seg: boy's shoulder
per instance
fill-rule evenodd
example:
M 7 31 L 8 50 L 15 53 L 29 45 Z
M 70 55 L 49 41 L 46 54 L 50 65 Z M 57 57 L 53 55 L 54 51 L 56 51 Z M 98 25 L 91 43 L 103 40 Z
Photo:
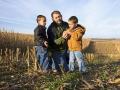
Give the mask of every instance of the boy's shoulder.
M 41 30 L 45 30 L 47 28 L 44 26 L 36 26 L 34 30 L 34 31 Z
M 84 34 L 86 30 L 85 29 L 85 28 L 78 25 L 75 30 L 77 32 Z
M 85 29 L 85 27 L 83 25 L 79 24 L 76 26 L 82 28 L 80 29 Z
M 38 30 L 38 26 L 37 25 L 34 29 L 34 31 Z

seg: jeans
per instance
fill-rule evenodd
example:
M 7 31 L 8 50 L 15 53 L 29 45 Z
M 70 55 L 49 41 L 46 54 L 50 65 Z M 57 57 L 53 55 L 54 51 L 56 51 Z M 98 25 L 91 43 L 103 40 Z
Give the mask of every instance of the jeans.
M 41 46 L 37 46 L 35 47 L 36 55 L 37 59 L 39 63 L 42 70 L 46 70 L 48 65 L 48 53 L 47 48 L 45 48 Z
M 64 71 L 68 71 L 69 69 L 66 59 L 66 52 L 60 52 L 57 51 L 53 52 L 52 56 L 55 67 L 55 68 L 57 71 L 61 71 L 60 65 L 64 67 L 63 68 Z
M 69 56 L 69 67 L 70 71 L 74 71 L 75 67 L 75 59 L 77 61 L 80 73 L 81 72 L 85 72 L 86 68 L 84 64 L 83 57 L 82 53 L 79 51 L 70 51 Z

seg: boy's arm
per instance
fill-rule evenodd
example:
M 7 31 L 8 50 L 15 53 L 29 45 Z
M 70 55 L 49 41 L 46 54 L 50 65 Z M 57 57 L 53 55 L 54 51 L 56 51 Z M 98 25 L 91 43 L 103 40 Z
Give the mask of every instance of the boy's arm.
M 40 30 L 37 30 L 36 33 L 36 35 L 38 39 L 40 44 L 44 46 L 44 42 L 47 41 L 47 36 L 45 35 L 46 36 L 42 36 Z M 39 29 L 41 29 L 40 27 Z M 46 33 L 45 31 L 44 33 Z

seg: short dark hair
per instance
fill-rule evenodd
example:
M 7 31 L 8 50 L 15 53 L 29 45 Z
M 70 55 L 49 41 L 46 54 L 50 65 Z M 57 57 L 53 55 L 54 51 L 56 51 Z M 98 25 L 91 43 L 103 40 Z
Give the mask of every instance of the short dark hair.
M 58 10 L 54 11 L 51 13 L 51 17 L 53 18 L 53 14 L 60 14 L 62 16 L 60 11 L 56 11 Z
M 38 22 L 38 18 L 45 18 L 45 19 L 47 18 L 43 15 L 39 15 L 37 16 L 37 20 Z
M 74 23 L 78 23 L 78 18 L 75 16 L 71 16 L 68 20 L 68 21 L 72 21 Z

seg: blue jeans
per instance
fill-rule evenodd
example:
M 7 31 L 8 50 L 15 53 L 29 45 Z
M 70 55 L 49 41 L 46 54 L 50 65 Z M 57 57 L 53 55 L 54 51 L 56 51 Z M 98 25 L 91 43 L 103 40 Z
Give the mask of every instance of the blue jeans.
M 54 67 L 56 66 L 54 65 L 52 57 L 49 57 L 48 65 L 47 70 L 49 70 L 56 69 Z
M 41 68 L 43 69 L 41 70 L 46 70 L 48 65 L 48 53 L 47 48 L 40 46 L 36 46 L 35 48 L 36 52 L 36 56 Z
M 68 71 L 69 69 L 66 59 L 66 52 L 60 52 L 56 51 L 52 53 L 53 63 L 54 61 L 55 68 L 57 71 L 61 71 L 60 65 L 62 65 L 64 70 L 64 71 Z
M 84 64 L 83 57 L 82 53 L 79 51 L 70 51 L 69 58 L 69 67 L 70 71 L 74 71 L 75 65 L 75 59 L 77 61 L 80 73 L 81 72 L 85 72 L 86 68 Z

